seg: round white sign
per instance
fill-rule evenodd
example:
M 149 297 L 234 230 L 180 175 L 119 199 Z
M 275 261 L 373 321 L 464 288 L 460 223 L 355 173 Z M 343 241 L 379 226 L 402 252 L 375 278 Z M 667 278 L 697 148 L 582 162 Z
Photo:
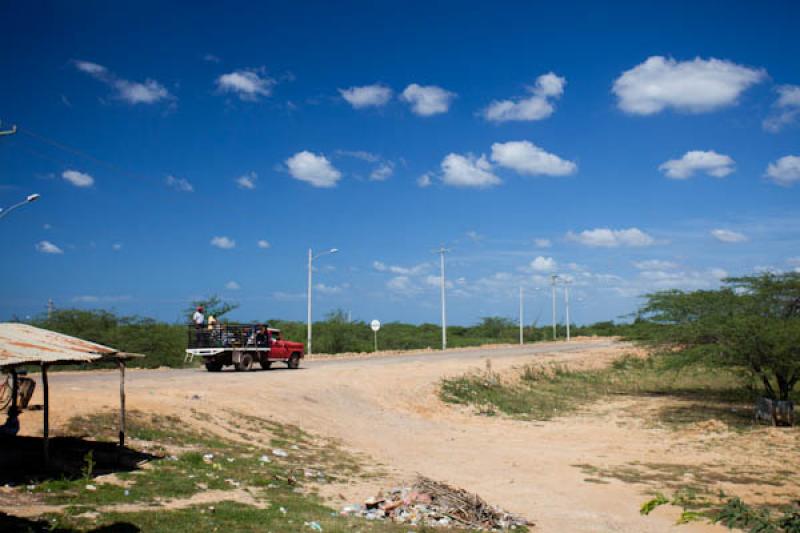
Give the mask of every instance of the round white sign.
M 371 329 L 375 332 L 379 331 L 381 324 L 379 320 L 372 320 L 370 324 Z

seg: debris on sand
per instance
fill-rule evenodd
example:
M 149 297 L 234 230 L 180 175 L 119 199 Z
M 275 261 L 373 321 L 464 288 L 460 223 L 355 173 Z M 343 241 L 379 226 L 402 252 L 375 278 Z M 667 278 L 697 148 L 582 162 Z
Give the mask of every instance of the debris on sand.
M 412 525 L 461 527 L 486 531 L 498 531 L 534 525 L 524 518 L 513 515 L 487 503 L 477 495 L 424 477 L 419 477 L 412 487 L 395 488 L 367 499 L 361 504 L 345 505 L 340 514 L 347 516 L 358 516 L 371 520 L 385 520 Z

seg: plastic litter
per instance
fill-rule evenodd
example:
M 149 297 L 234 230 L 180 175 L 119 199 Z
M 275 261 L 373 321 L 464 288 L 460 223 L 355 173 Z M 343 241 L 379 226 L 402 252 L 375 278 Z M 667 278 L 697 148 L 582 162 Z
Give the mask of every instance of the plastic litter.
M 534 524 L 523 518 L 513 515 L 487 503 L 477 495 L 420 476 L 411 487 L 398 487 L 369 498 L 361 504 L 350 504 L 343 507 L 340 514 L 346 516 L 356 516 L 371 520 L 385 520 L 412 526 L 441 527 L 457 527 L 485 531 L 501 531 Z

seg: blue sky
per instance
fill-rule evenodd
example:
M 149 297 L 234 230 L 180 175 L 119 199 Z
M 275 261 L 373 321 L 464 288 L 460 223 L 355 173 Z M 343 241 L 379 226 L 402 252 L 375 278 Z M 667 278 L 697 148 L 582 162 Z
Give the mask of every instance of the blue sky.
M 230 2 L 213 6 L 193 3 L 19 2 L 0 6 L 6 45 L 0 53 L 0 121 L 21 128 L 16 135 L 0 137 L 0 206 L 9 206 L 35 191 L 43 197 L 0 220 L 0 317 L 35 315 L 52 299 L 58 307 L 102 308 L 176 321 L 189 300 L 214 293 L 242 304 L 234 317 L 305 319 L 306 249 L 340 248 L 341 253 L 319 259 L 315 276 L 316 318 L 339 307 L 364 320 L 438 322 L 438 262 L 431 250 L 446 244 L 449 322 L 467 324 L 487 315 L 517 316 L 518 286 L 526 287 L 527 319 L 549 320 L 547 278 L 552 272 L 572 281 L 573 319 L 579 323 L 615 318 L 634 311 L 643 293 L 666 288 L 711 288 L 725 275 L 800 268 L 800 42 L 795 33 L 800 7 L 793 2 L 676 2 L 668 4 L 571 2 L 279 3 Z

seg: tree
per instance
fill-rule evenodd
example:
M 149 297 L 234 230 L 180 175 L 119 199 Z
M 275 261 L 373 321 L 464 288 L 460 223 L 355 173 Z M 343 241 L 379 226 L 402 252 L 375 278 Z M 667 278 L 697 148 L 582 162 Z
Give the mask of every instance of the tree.
M 713 363 L 744 368 L 761 382 L 766 396 L 774 400 L 789 400 L 792 391 L 800 379 L 800 273 L 785 273 L 724 279 L 725 287 L 712 291 L 666 291 L 647 295 L 648 300 L 641 310 L 646 321 L 639 329 L 640 337 L 671 348 L 681 348 L 680 352 L 691 359 L 704 358 Z
M 474 327 L 483 337 L 494 339 L 499 339 L 503 337 L 504 332 L 510 331 L 517 327 L 514 321 L 508 318 L 495 316 L 490 316 L 486 317 L 482 317 L 480 323 Z
M 238 303 L 225 302 L 218 295 L 212 295 L 204 299 L 192 301 L 191 306 L 185 309 L 184 314 L 190 320 L 197 307 L 203 307 L 205 311 L 206 316 L 213 316 L 218 319 L 239 307 Z

